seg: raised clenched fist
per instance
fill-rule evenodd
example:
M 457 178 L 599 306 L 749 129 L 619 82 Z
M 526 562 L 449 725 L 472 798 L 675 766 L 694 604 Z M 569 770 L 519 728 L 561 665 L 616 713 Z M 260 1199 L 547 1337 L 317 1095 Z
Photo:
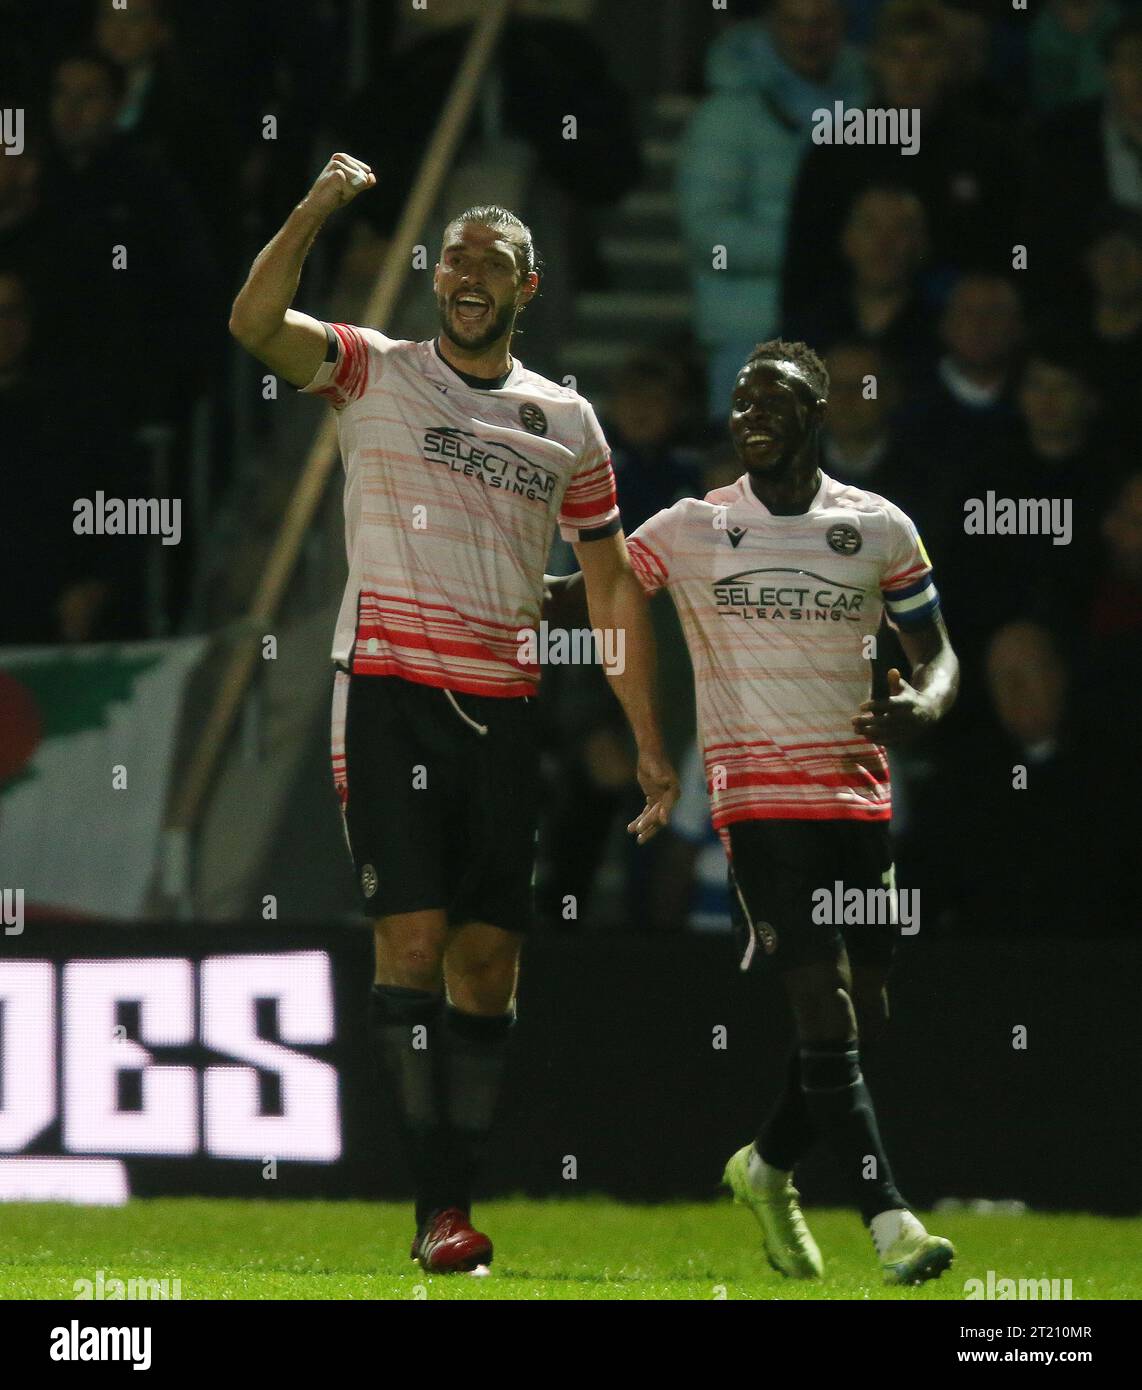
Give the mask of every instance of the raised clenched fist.
M 306 202 L 326 214 L 350 202 L 361 192 L 375 185 L 377 179 L 367 164 L 344 153 L 335 153 L 320 174 L 306 197 Z

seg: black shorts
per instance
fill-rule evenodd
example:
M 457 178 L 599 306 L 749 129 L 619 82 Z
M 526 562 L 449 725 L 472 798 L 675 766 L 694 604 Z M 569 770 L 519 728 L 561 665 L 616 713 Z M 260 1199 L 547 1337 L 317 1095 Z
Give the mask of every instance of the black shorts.
M 392 677 L 356 675 L 337 670 L 333 706 L 333 769 L 362 903 L 370 918 L 428 909 L 445 909 L 450 926 L 479 920 L 510 931 L 524 932 L 532 922 L 535 846 L 540 795 L 537 713 L 534 697 L 493 698 L 452 692 Z
M 757 959 L 780 971 L 836 960 L 844 949 L 853 965 L 890 965 L 897 937 L 895 881 L 888 821 L 792 820 L 741 821 L 728 826 L 731 851 L 730 883 L 731 915 L 739 944 L 741 969 L 746 970 Z M 859 901 L 848 891 L 859 889 Z

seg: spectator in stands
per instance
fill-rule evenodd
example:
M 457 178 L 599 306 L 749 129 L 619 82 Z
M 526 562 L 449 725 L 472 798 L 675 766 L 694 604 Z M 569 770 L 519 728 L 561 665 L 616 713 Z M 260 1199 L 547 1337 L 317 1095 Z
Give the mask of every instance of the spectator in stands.
M 1125 476 L 1101 522 L 1102 558 L 1090 608 L 1088 633 L 1095 652 L 1114 652 L 1123 639 L 1129 638 L 1134 647 L 1130 700 L 1137 700 L 1137 679 L 1142 673 L 1142 574 L 1142 472 L 1136 470 Z
M 997 630 L 988 646 L 987 675 L 993 706 L 999 725 L 1018 751 L 1025 765 L 1043 766 L 1057 755 L 1061 738 L 1069 675 L 1049 629 L 1028 621 L 1013 621 Z
M 95 404 L 92 413 L 61 410 L 55 380 L 36 368 L 33 350 L 35 315 L 29 282 L 20 271 L 0 267 L 0 430 L 5 460 L 3 534 L 0 543 L 0 644 L 13 645 L 90 640 L 101 636 L 141 637 L 138 572 L 141 549 L 134 537 L 75 536 L 74 501 L 102 488 L 111 496 L 122 496 L 126 452 L 113 414 Z
M 0 264 L 8 266 L 20 265 L 30 270 L 39 262 L 42 252 L 42 227 L 39 215 L 39 195 L 40 163 L 33 146 L 27 144 L 27 136 L 24 150 L 20 155 L 0 153 Z
M 1101 97 L 1105 89 L 1103 47 L 1109 35 L 1122 16 L 1121 7 L 1113 0 L 1047 0 L 1031 22 L 1029 68 L 1031 103 L 1037 112 L 1043 113 L 1071 104 Z
M 948 299 L 942 319 L 942 337 L 946 351 L 937 364 L 937 375 L 952 400 L 965 408 L 987 409 L 1003 399 L 1012 383 L 1023 332 L 1021 304 L 1012 280 L 999 276 L 972 274 L 960 278 Z
M 860 191 L 876 183 L 904 184 L 916 193 L 924 207 L 932 244 L 928 281 L 937 287 L 957 270 L 1010 267 L 1015 190 L 1011 139 L 1007 125 L 986 119 L 955 99 L 945 13 L 936 0 L 888 0 L 879 14 L 870 64 L 876 80 L 875 106 L 920 112 L 920 140 L 916 154 L 904 155 L 900 146 L 884 144 L 813 144 L 808 149 L 798 175 L 789 222 L 783 285 L 785 317 L 798 317 L 823 291 L 844 284 L 844 267 L 838 249 L 832 248 L 829 232 L 845 216 Z
M 95 30 L 95 46 L 125 72 L 125 90 L 116 118 L 116 129 L 133 134 L 139 144 L 186 184 L 211 231 L 215 249 L 233 242 L 235 177 L 238 161 L 234 138 L 227 116 L 228 102 L 203 98 L 200 71 L 195 82 L 181 67 L 167 0 L 131 0 L 126 8 L 116 6 L 112 0 L 99 0 Z
M 1111 203 L 1142 211 L 1142 14 L 1137 11 L 1117 23 L 1104 43 L 1106 90 L 1105 96 L 1074 104 L 1047 114 L 1035 127 L 1028 148 L 1025 215 L 1030 286 L 1035 306 L 1049 312 L 1059 301 L 1073 298 L 1092 212 Z
M 701 481 L 702 451 L 690 443 L 692 417 L 697 406 L 690 373 L 684 363 L 672 352 L 647 349 L 634 352 L 619 370 L 601 416 L 605 434 L 611 447 L 618 499 L 624 528 L 629 534 L 652 515 L 684 496 L 696 495 Z M 577 567 L 571 546 L 556 536 L 547 571 L 554 574 L 572 573 Z
M 780 274 L 785 251 L 788 210 L 799 161 L 811 138 L 813 111 L 841 100 L 850 105 L 863 104 L 867 88 L 855 53 L 843 44 L 843 12 L 837 0 L 775 0 L 766 25 L 743 24 L 732 27 L 709 48 L 706 79 L 711 93 L 698 108 L 687 129 L 680 149 L 677 182 L 680 215 L 696 297 L 696 330 L 709 355 L 709 413 L 713 419 L 724 416 L 736 373 L 756 342 L 776 332 L 780 319 Z M 833 213 L 813 226 L 810 234 L 816 246 L 837 226 Z
M 81 357 L 86 364 L 82 382 L 69 373 L 77 391 L 86 384 L 117 399 L 126 420 L 180 419 L 201 382 L 207 341 L 215 326 L 218 301 L 213 266 L 201 220 L 179 182 L 115 127 L 126 84 L 122 71 L 103 54 L 85 51 L 67 55 L 55 66 L 51 88 L 51 145 L 44 162 L 42 186 L 43 260 L 49 272 L 38 287 L 43 319 L 54 327 L 48 340 L 69 364 Z
M 1017 12 L 1006 12 L 991 0 L 941 0 L 949 46 L 953 100 L 962 107 L 990 120 L 1013 122 L 1020 118 L 1025 102 L 1025 70 L 1024 33 L 1025 17 Z
M 975 470 L 963 496 L 984 500 L 989 490 L 998 498 L 1045 500 L 1052 504 L 1052 516 L 1069 523 L 1058 537 L 1021 528 L 1017 534 L 963 534 L 953 567 L 958 605 L 955 611 L 959 644 L 967 649 L 998 623 L 1026 615 L 1044 621 L 1060 632 L 1081 625 L 1080 607 L 1096 564 L 1099 520 L 1122 474 L 1121 462 L 1099 428 L 1097 387 L 1073 342 L 1036 343 L 1026 359 L 1017 393 L 1018 419 L 1006 443 Z
M 76 0 L 58 0 L 52 4 L 29 4 L 24 0 L 0 0 L 0 89 L 4 107 L 25 109 L 29 129 L 39 126 L 44 102 L 45 54 L 83 40 L 83 16 L 75 13 Z
M 824 470 L 833 478 L 881 493 L 882 478 L 894 470 L 894 436 L 891 423 L 900 395 L 897 370 L 877 344 L 857 339 L 836 342 L 825 357 L 830 379 L 829 404 L 822 440 Z
M 1005 452 L 1003 466 L 993 474 L 995 488 L 1006 496 L 1055 496 L 1073 499 L 1077 524 L 1074 552 L 1087 558 L 1097 519 L 1116 481 L 1096 427 L 1099 409 L 1098 385 L 1080 351 L 1070 345 L 1041 343 L 1032 348 L 1023 370 L 1018 393 L 1021 439 L 1015 449 Z
M 874 185 L 860 192 L 852 204 L 839 238 L 847 271 L 846 282 L 841 291 L 826 291 L 801 320 L 787 323 L 784 337 L 811 343 L 818 352 L 827 351 L 838 339 L 856 337 L 877 343 L 890 356 L 914 374 L 935 357 L 935 339 L 931 315 L 920 295 L 917 277 L 927 251 L 928 237 L 923 206 L 918 197 L 908 189 Z
M 568 199 L 567 216 L 572 223 L 568 246 L 575 286 L 597 285 L 601 267 L 591 210 L 608 208 L 637 184 L 643 168 L 627 88 L 610 74 L 607 57 L 584 20 L 592 4 L 516 5 L 504 26 L 482 115 L 472 118 L 471 134 L 485 117 L 533 154 L 538 171 Z M 481 0 L 435 0 L 427 10 L 406 11 L 403 35 L 398 34 L 390 60 L 378 68 L 338 114 L 336 128 L 343 132 L 343 148 L 360 150 L 379 176 L 374 195 L 363 201 L 354 232 L 370 231 L 377 246 L 365 241 L 358 262 L 378 264 L 384 242 L 392 235 L 417 173 L 428 137 L 435 127 L 470 38 L 472 22 L 481 16 Z M 576 122 L 574 138 L 567 138 L 566 121 L 573 114 Z
M 146 91 L 135 133 L 173 159 L 173 171 L 188 184 L 216 238 L 227 301 L 234 287 L 236 253 L 244 274 L 250 259 L 274 232 L 296 197 L 296 188 L 313 178 L 315 149 L 359 148 L 352 143 L 334 145 L 328 130 L 336 106 L 359 73 L 366 75 L 370 42 L 383 40 L 399 6 L 355 6 L 343 3 L 282 4 L 269 0 L 226 0 L 225 4 L 188 4 L 181 0 L 164 0 L 155 14 L 162 26 L 145 21 L 146 40 L 111 33 L 108 50 L 134 74 L 140 65 L 139 47 L 153 53 L 153 81 Z M 195 153 L 193 121 L 205 117 L 201 144 L 212 146 Z M 212 200 L 211 189 L 221 187 L 232 202 L 219 208 Z M 306 273 L 322 273 L 322 254 L 319 248 Z M 145 9 L 131 0 L 126 10 Z
M 1109 662 L 1101 666 L 1087 650 L 1076 661 L 1064 655 L 1065 628 L 1020 617 L 996 627 L 985 648 L 986 702 L 979 718 L 963 732 L 958 752 L 947 759 L 919 802 L 917 846 L 923 862 L 925 902 L 953 910 L 962 930 L 1014 935 L 1024 932 L 1099 935 L 1139 927 L 1131 881 L 1142 825 L 1135 783 L 1142 746 L 1137 717 L 1138 645 L 1132 663 L 1123 645 L 1112 639 Z M 972 856 L 956 850 L 956 828 L 970 820 L 975 828 Z M 1131 524 L 1142 538 L 1141 506 Z M 969 785 L 962 773 L 967 764 L 977 773 Z
M 29 351 L 31 332 L 31 307 L 28 286 L 20 274 L 9 269 L 0 269 L 0 390 L 23 389 L 27 386 L 30 374 Z
M 696 495 L 701 473 L 701 453 L 685 441 L 693 407 L 690 378 L 683 364 L 670 353 L 648 350 L 635 353 L 621 368 L 603 416 L 605 431 L 610 446 L 624 528 L 629 534 L 657 511 L 672 505 L 679 497 Z
M 1094 846 L 1091 815 L 1075 815 L 1076 808 L 1091 805 L 1085 764 L 1074 745 L 1067 717 L 1071 676 L 1049 627 L 1020 619 L 997 629 L 987 648 L 986 673 L 993 715 L 991 727 L 982 730 L 972 762 L 983 774 L 986 793 L 976 799 L 979 855 L 966 896 L 967 920 L 977 919 L 1006 934 L 1073 929 L 1072 910 L 1082 904 L 1091 910 L 1091 887 L 1074 866 L 1087 863 Z
M 1132 880 L 1142 833 L 1142 803 L 1137 794 L 1137 770 L 1142 764 L 1142 722 L 1138 717 L 1138 692 L 1142 685 L 1142 473 L 1136 466 L 1121 482 L 1101 522 L 1099 555 L 1083 637 L 1076 659 L 1083 678 L 1075 684 L 1076 736 L 1084 738 L 1090 759 L 1097 758 L 1092 806 L 1097 816 L 1096 854 L 1087 877 L 1102 886 L 1109 917 L 1136 934 L 1142 923 Z M 1113 739 L 1113 755 L 1105 753 L 1107 739 Z
M 544 904 L 549 921 L 569 927 L 577 924 L 562 917 L 560 903 L 567 893 L 586 905 L 619 821 L 629 821 L 637 796 L 634 749 L 606 677 L 598 666 L 551 667 L 545 673 L 545 705 L 552 762 L 559 769 L 554 781 L 550 830 L 544 837 Z M 683 363 L 670 352 L 646 350 L 633 354 L 618 373 L 603 416 L 605 432 L 610 443 L 623 525 L 627 533 L 683 496 L 701 495 L 706 488 L 700 451 L 684 443 L 692 405 L 691 379 Z M 672 751 L 693 735 L 692 680 L 685 647 L 672 604 L 657 604 L 652 610 L 659 661 L 659 681 L 664 735 Z M 624 855 L 625 913 L 634 925 L 645 927 L 651 914 L 649 855 Z M 569 546 L 557 540 L 549 569 L 553 574 L 575 569 Z
M 37 520 L 35 507 L 28 516 L 16 502 L 17 497 L 29 500 L 32 495 L 27 480 L 33 478 L 36 485 L 51 481 L 41 473 L 45 462 L 38 448 L 32 448 L 31 425 L 38 424 L 45 401 L 32 364 L 31 353 L 32 310 L 30 285 L 21 269 L 0 263 L 0 430 L 7 466 L 5 470 L 4 542 L 0 551 L 20 534 L 25 524 L 35 525 Z M 10 593 L 6 587 L 0 593 L 0 598 L 7 606 L 19 590 Z M 21 526 L 11 524 L 16 516 L 21 519 Z
M 1123 208 L 1110 208 L 1097 217 L 1083 260 L 1088 290 L 1071 320 L 1080 324 L 1079 334 L 1082 352 L 1103 397 L 1108 423 L 1121 443 L 1131 445 L 1142 435 L 1142 213 Z
M 1014 415 L 1013 394 L 1023 326 L 1019 297 L 1011 281 L 994 275 L 967 274 L 956 283 L 939 322 L 943 354 L 901 411 L 898 448 L 882 479 L 884 491 L 914 519 L 942 573 L 962 532 L 964 485 L 971 472 L 998 447 Z

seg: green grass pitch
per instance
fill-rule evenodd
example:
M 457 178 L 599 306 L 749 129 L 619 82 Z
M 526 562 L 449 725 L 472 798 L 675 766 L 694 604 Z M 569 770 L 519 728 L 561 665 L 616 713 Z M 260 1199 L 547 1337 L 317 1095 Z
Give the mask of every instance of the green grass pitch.
M 428 1277 L 409 1261 L 410 1209 L 393 1204 L 175 1199 L 134 1200 L 124 1208 L 79 1208 L 60 1205 L 13 1205 L 0 1209 L 0 1299 L 73 1299 L 75 1280 L 164 1278 L 181 1280 L 181 1299 L 882 1299 L 963 1299 L 965 1280 L 974 1277 L 1071 1279 L 1074 1299 L 1142 1297 L 1142 1219 L 1117 1220 L 1076 1214 L 989 1216 L 959 1212 L 929 1217 L 928 1228 L 951 1238 L 958 1250 L 955 1266 L 941 1279 L 913 1289 L 890 1289 L 881 1284 L 870 1241 L 854 1213 L 809 1208 L 806 1215 L 826 1258 L 826 1278 L 818 1285 L 790 1283 L 768 1270 L 751 1215 L 725 1201 L 700 1204 L 624 1205 L 598 1197 L 555 1201 L 509 1200 L 480 1203 L 474 1215 L 496 1244 L 497 1256 L 489 1277 Z

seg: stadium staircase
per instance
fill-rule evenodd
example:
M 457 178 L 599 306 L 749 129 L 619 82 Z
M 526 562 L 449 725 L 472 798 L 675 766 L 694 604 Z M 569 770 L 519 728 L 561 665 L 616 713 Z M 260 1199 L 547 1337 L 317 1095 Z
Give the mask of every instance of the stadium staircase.
M 657 97 L 646 116 L 642 146 L 644 179 L 617 208 L 606 214 L 607 230 L 599 245 L 611 288 L 580 294 L 574 309 L 574 335 L 565 345 L 561 363 L 563 372 L 574 376 L 579 391 L 595 402 L 603 401 L 615 373 L 632 350 L 643 346 L 688 345 L 692 304 L 682 239 L 676 220 L 673 180 L 681 133 L 696 104 L 696 98 L 673 94 Z

